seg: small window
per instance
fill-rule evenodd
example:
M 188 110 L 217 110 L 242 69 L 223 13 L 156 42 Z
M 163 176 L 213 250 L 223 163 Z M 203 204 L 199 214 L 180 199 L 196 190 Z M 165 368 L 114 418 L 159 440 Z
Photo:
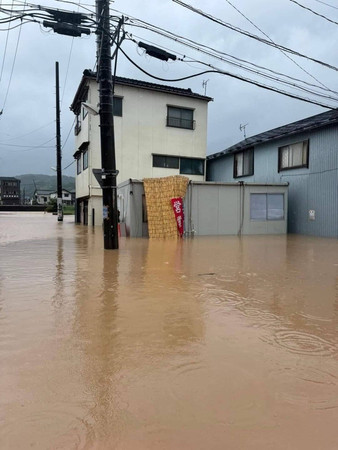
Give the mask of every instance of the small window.
M 87 169 L 88 167 L 88 149 L 86 149 L 85 151 L 84 149 L 83 156 L 83 170 Z
M 284 194 L 250 194 L 250 219 L 256 221 L 284 220 Z
M 309 159 L 308 157 L 309 153 L 309 140 L 296 143 L 285 146 L 279 148 L 279 158 L 278 171 L 305 167 L 307 168 L 309 167 L 308 163 Z
M 193 110 L 191 109 L 183 108 L 168 106 L 167 115 L 167 126 L 188 129 L 194 129 Z
M 86 115 L 87 117 L 88 111 L 83 105 L 82 107 L 82 119 L 85 119 Z
M 174 156 L 162 155 L 153 155 L 153 167 L 170 168 L 175 169 L 179 169 L 179 158 Z
M 77 115 L 76 117 L 76 121 L 74 129 L 74 133 L 76 136 L 80 133 L 81 129 L 81 120 L 80 115 Z
M 254 171 L 253 162 L 253 149 L 250 149 L 240 152 L 234 154 L 234 178 L 253 175 Z
M 81 172 L 81 156 L 80 154 L 77 158 L 77 174 L 80 174 Z
M 114 96 L 113 99 L 113 115 L 116 116 L 122 117 L 122 97 L 118 97 Z
M 204 175 L 204 160 L 202 159 L 190 158 L 180 158 L 180 174 L 195 175 Z

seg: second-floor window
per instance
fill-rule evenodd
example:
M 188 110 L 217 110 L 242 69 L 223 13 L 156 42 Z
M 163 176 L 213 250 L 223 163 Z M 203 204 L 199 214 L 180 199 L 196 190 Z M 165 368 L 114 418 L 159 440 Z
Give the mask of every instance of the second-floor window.
M 77 174 L 80 174 L 81 172 L 81 155 L 78 155 L 77 158 Z
M 184 108 L 169 106 L 167 108 L 167 126 L 172 127 L 188 129 L 194 130 L 194 126 L 193 113 L 194 113 L 193 109 Z
M 113 99 L 113 115 L 116 116 L 122 117 L 122 97 L 118 97 L 114 96 Z
M 254 171 L 253 158 L 253 148 L 246 150 L 234 154 L 234 178 L 253 175 Z
M 87 169 L 88 167 L 88 149 L 87 149 L 83 151 L 83 170 Z
M 278 164 L 278 171 L 305 167 L 309 167 L 309 141 L 307 140 L 305 141 L 299 142 L 285 146 L 279 147 Z

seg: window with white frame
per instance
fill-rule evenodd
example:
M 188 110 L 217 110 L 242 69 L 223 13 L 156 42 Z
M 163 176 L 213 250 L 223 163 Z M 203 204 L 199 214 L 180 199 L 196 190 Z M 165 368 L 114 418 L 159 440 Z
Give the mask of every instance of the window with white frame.
M 309 140 L 299 142 L 280 147 L 279 150 L 278 167 L 278 171 L 290 169 L 302 168 L 303 167 L 307 168 L 309 160 Z
M 251 148 L 234 154 L 234 161 L 233 174 L 234 178 L 242 177 L 247 176 L 253 175 L 254 171 L 254 160 L 253 156 L 254 156 L 253 148 Z
M 250 219 L 254 221 L 284 220 L 284 194 L 278 193 L 269 194 L 265 193 L 259 193 L 255 194 L 253 192 L 250 196 Z

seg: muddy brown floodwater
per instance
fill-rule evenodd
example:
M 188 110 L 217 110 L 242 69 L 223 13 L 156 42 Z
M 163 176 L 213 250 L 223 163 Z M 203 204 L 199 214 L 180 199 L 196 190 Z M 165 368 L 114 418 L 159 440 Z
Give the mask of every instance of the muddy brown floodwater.
M 336 450 L 338 446 L 338 299 L 337 291 L 338 247 L 337 240 L 296 236 L 203 237 L 178 241 L 151 241 L 144 239 L 121 239 L 119 251 L 103 251 L 102 230 L 75 226 L 72 217 L 59 224 L 55 216 L 32 213 L 0 213 L 0 449 L 104 449 L 133 450 L 212 449 Z

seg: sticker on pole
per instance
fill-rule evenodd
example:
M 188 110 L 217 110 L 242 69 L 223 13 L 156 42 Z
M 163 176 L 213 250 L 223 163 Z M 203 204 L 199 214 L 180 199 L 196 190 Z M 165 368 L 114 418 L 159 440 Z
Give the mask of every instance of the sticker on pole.
M 171 201 L 175 216 L 177 224 L 178 231 L 180 235 L 180 237 L 182 237 L 184 229 L 184 216 L 183 205 L 183 201 L 181 197 L 176 197 L 178 198 L 172 198 Z
M 108 206 L 103 206 L 103 218 L 104 220 L 108 219 Z

